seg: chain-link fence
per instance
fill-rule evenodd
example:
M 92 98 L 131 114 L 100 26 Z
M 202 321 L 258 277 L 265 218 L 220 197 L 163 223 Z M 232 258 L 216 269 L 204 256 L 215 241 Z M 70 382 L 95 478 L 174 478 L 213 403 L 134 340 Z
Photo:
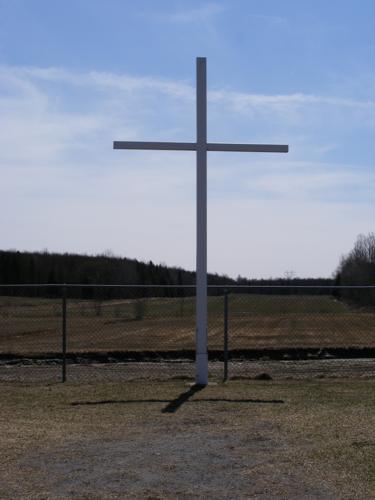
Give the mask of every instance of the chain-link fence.
M 228 297 L 227 320 L 228 337 L 229 375 L 233 377 L 296 378 L 352 376 L 375 376 L 375 291 L 374 287 L 336 287 L 332 288 L 287 286 L 278 288 L 274 287 L 233 289 Z
M 195 371 L 195 287 L 173 286 L 34 285 L 0 285 L 0 380 L 9 382 L 62 381 L 84 382 L 110 380 L 148 378 L 161 379 L 181 377 L 193 380 Z M 375 376 L 375 287 L 232 286 L 224 287 L 213 286 L 208 288 L 208 348 L 210 377 L 217 379 L 241 377 L 252 378 L 297 378 L 351 376 Z

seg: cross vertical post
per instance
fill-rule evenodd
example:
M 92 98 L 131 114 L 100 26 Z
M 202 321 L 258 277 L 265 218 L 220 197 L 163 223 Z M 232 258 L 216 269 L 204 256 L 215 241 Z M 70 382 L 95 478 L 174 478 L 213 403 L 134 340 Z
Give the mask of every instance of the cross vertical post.
M 196 257 L 196 384 L 201 385 L 207 385 L 208 379 L 207 327 L 207 107 L 206 58 L 200 57 L 197 60 L 196 77 L 197 75 L 196 90 L 196 119 L 197 123 L 196 162 L 197 202 L 197 211 L 196 246 L 197 250 Z
M 196 219 L 197 223 L 196 242 L 197 253 L 196 262 L 196 384 L 204 386 L 208 383 L 207 323 L 207 215 L 207 151 L 234 152 L 275 153 L 288 153 L 288 145 L 270 144 L 241 144 L 207 143 L 207 93 L 206 70 L 206 58 L 200 56 L 197 61 L 196 117 L 197 137 L 195 143 L 185 142 L 158 142 L 124 141 L 114 141 L 113 145 L 114 149 L 147 150 L 196 151 L 197 192 L 197 210 Z

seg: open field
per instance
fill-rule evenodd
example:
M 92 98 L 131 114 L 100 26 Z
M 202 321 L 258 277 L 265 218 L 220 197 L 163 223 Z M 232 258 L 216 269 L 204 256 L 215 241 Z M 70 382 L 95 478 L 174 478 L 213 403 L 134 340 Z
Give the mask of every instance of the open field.
M 232 294 L 229 300 L 229 332 L 231 349 L 273 348 L 375 347 L 375 313 L 353 309 L 329 295 L 270 295 Z M 166 351 L 194 349 L 195 326 L 194 319 L 194 298 L 151 298 L 138 300 L 88 301 L 69 300 L 67 314 L 67 352 L 153 351 Z M 0 297 L 0 353 L 10 353 L 22 355 L 55 352 L 61 351 L 61 299 L 38 299 L 18 297 Z M 209 297 L 209 349 L 223 349 L 223 297 Z
M 148 382 L 125 382 L 108 384 L 16 386 L 1 384 L 2 403 L 0 411 L 0 455 L 0 497 L 5 499 L 26 498 L 143 498 L 147 499 L 176 498 L 277 498 L 366 499 L 375 497 L 375 382 L 371 380 L 315 381 L 233 381 L 199 390 L 188 386 L 182 381 L 169 381 L 156 384 Z

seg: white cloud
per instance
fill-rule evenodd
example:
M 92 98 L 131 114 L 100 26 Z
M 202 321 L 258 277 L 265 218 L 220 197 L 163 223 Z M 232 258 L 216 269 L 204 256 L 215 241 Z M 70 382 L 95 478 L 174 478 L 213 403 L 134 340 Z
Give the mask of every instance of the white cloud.
M 53 82 L 64 82 L 71 85 L 75 85 L 83 87 L 92 87 L 100 89 L 115 90 L 122 92 L 130 92 L 135 91 L 150 90 L 166 94 L 170 97 L 193 99 L 195 95 L 193 88 L 189 85 L 183 82 L 151 77 L 137 77 L 126 75 L 106 72 L 90 71 L 86 73 L 73 72 L 65 69 L 53 67 L 48 68 L 28 67 L 10 69 L 14 75 L 20 77 L 28 77 L 35 79 Z
M 361 202 L 361 194 L 365 196 L 363 201 L 367 201 L 371 192 L 375 190 L 375 172 L 371 171 L 358 165 L 354 169 L 344 165 L 327 164 L 315 162 L 286 162 L 284 168 L 278 169 L 272 168 L 268 171 L 257 171 L 255 178 L 248 181 L 253 190 L 257 190 L 263 194 L 271 194 L 291 199 L 323 201 L 342 200 L 349 199 L 353 202 L 352 192 L 356 193 L 357 202 Z
M 311 94 L 296 93 L 288 95 L 272 95 L 254 94 L 226 91 L 213 91 L 209 94 L 212 101 L 229 101 L 237 108 L 241 108 L 245 106 L 265 107 L 275 109 L 284 109 L 289 107 L 325 105 L 349 108 L 366 109 L 370 108 L 375 111 L 375 101 L 362 101 L 351 99 L 340 98 L 323 96 Z
M 373 226 L 372 217 L 373 205 L 353 206 L 349 203 L 312 203 L 307 201 L 273 200 L 228 201 L 211 203 L 209 210 L 209 254 L 210 270 L 220 269 L 233 275 L 238 274 L 255 277 L 282 276 L 285 271 L 291 269 L 301 276 L 329 276 L 337 267 L 341 255 L 350 250 L 358 233 L 370 231 Z
M 0 217 L 2 232 L 2 247 L 37 249 L 46 247 L 52 250 L 98 253 L 109 247 L 118 254 L 193 268 L 195 264 L 195 229 L 194 168 L 185 171 L 181 179 L 171 167 L 165 172 L 155 166 L 156 170 L 136 171 L 124 168 L 105 178 L 75 177 L 58 169 L 53 172 L 31 170 L 30 175 L 37 173 L 42 180 L 41 185 L 27 185 L 26 175 L 23 179 L 24 187 L 21 191 L 17 182 L 8 186 L 8 196 L 2 194 L 2 203 L 12 213 L 11 217 L 2 209 Z M 359 206 L 348 203 L 314 203 L 303 200 L 215 199 L 209 198 L 208 213 L 208 261 L 210 271 L 225 272 L 233 276 L 239 274 L 256 277 L 283 275 L 285 270 L 292 269 L 299 275 L 329 275 L 335 268 L 342 253 L 349 250 L 358 233 L 370 231 L 373 226 L 373 206 L 367 204 Z
M 137 77 L 128 75 L 105 72 L 92 71 L 85 73 L 74 72 L 65 69 L 52 67 L 48 68 L 28 67 L 1 67 L 0 72 L 0 80 L 9 80 L 16 86 L 33 92 L 41 98 L 42 96 L 27 78 L 55 82 L 62 82 L 72 85 L 101 88 L 108 90 L 117 90 L 123 92 L 150 90 L 168 95 L 167 96 L 191 100 L 195 98 L 195 88 L 186 82 L 150 77 Z M 361 110 L 365 110 L 371 113 L 375 113 L 375 100 L 358 100 L 350 98 L 344 98 L 300 93 L 273 95 L 248 93 L 226 90 L 208 91 L 209 100 L 214 103 L 219 102 L 230 103 L 236 111 L 252 107 L 260 109 L 269 109 L 273 111 L 284 111 L 290 108 L 328 106 Z
M 253 17 L 254 19 L 262 21 L 267 23 L 273 26 L 277 25 L 281 25 L 283 26 L 287 24 L 287 18 L 279 16 L 269 15 L 264 15 L 254 14 L 250 17 Z
M 270 124 L 277 122 L 285 127 L 294 127 L 293 136 L 302 124 L 304 128 L 310 127 L 321 128 L 323 122 L 328 129 L 328 124 L 332 127 L 337 127 L 337 131 L 353 128 L 355 126 L 375 128 L 375 100 L 358 100 L 350 98 L 342 98 L 310 94 L 298 93 L 283 95 L 268 95 L 239 92 L 227 90 L 216 90 L 209 92 L 209 101 L 215 106 L 230 112 L 239 117 L 247 117 L 253 119 L 266 119 Z
M 100 72 L 79 73 L 60 68 L 2 68 L 0 72 L 0 196 L 1 248 L 40 249 L 99 252 L 109 247 L 119 254 L 194 268 L 195 228 L 195 174 L 194 155 L 189 153 L 135 152 L 112 151 L 112 139 L 189 140 L 194 133 L 194 90 L 190 83 Z M 281 126 L 270 135 L 294 130 L 292 146 L 299 144 L 300 156 L 270 157 L 234 155 L 209 155 L 209 266 L 211 271 L 257 276 L 280 275 L 288 268 L 302 275 L 326 275 L 333 271 L 341 254 L 348 250 L 358 233 L 372 230 L 373 206 L 367 202 L 375 186 L 375 175 L 365 165 L 311 160 L 303 150 L 309 143 L 309 133 L 303 128 L 309 109 L 318 115 L 327 107 L 336 113 L 350 121 L 371 124 L 375 108 L 375 102 L 300 94 L 271 96 L 217 90 L 209 94 L 216 129 L 230 135 L 231 128 L 225 118 L 228 113 L 241 111 L 240 126 L 245 129 L 251 121 L 247 117 L 255 111 L 269 120 L 279 114 Z M 324 142 L 315 146 L 323 156 L 341 147 L 338 142 Z M 290 129 L 290 117 L 295 111 L 298 128 Z
M 227 9 L 224 5 L 215 3 L 208 3 L 192 9 L 185 8 L 179 11 L 170 13 L 164 13 L 163 18 L 165 20 L 174 23 L 196 23 L 200 22 L 211 21 L 214 17 L 223 12 Z

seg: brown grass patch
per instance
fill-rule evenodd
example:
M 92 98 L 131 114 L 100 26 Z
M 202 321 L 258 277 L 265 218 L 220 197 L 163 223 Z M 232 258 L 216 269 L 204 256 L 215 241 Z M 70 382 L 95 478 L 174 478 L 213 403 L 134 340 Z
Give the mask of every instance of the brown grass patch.
M 330 296 L 285 296 L 239 295 L 230 296 L 229 322 L 230 348 L 234 349 L 307 347 L 375 347 L 375 313 L 351 309 Z M 151 298 L 142 300 L 86 301 L 69 300 L 68 305 L 67 332 L 67 346 L 69 352 L 134 351 L 154 350 L 159 351 L 194 349 L 195 337 L 194 298 Z M 59 300 L 0 297 L 0 353 L 10 353 L 23 355 L 56 352 L 61 349 L 61 304 Z M 209 349 L 223 349 L 223 297 L 209 297 Z
M 147 498 L 199 497 L 252 496 L 258 498 L 282 497 L 291 498 L 373 498 L 375 494 L 375 414 L 374 381 L 368 380 L 311 382 L 237 381 L 209 387 L 186 396 L 189 387 L 182 381 L 84 385 L 12 386 L 1 385 L 2 401 L 0 413 L 1 498 L 55 498 L 61 496 L 85 498 L 122 498 L 125 492 L 128 497 Z M 171 404 L 175 411 L 164 412 Z

